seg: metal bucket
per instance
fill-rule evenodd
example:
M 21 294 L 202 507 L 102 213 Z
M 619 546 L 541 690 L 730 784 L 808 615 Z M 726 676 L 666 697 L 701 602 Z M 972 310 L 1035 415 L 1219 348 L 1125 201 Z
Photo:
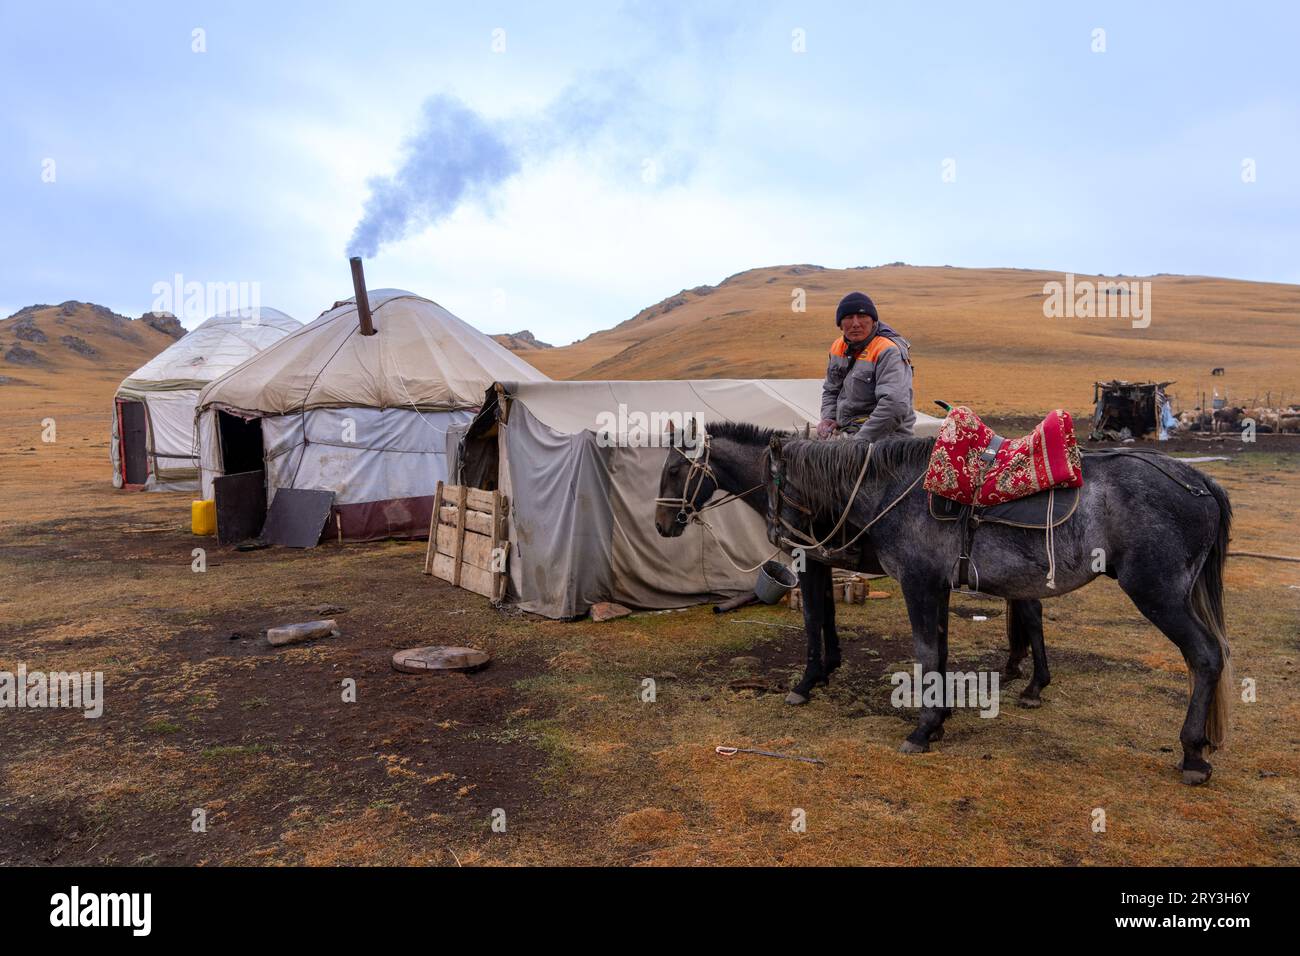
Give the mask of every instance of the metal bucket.
M 761 566 L 754 587 L 754 592 L 762 602 L 770 605 L 778 603 L 784 595 L 798 583 L 797 577 L 791 569 L 777 561 L 771 560 Z

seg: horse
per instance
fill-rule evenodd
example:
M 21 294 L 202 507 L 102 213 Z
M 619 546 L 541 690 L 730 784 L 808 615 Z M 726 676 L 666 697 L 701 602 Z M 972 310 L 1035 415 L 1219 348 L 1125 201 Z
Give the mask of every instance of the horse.
M 1014 601 L 1061 596 L 1105 575 L 1114 579 L 1142 614 L 1179 648 L 1190 671 L 1188 711 L 1180 732 L 1182 781 L 1190 786 L 1207 782 L 1213 769 L 1206 758 L 1224 744 L 1233 679 L 1223 604 L 1223 582 L 1232 515 L 1229 497 L 1216 482 L 1193 467 L 1155 452 L 1110 450 L 1083 453 L 1085 479 L 1073 515 L 1047 535 L 1044 530 L 989 524 L 979 528 L 979 591 Z M 961 546 L 955 528 L 932 518 L 922 480 L 934 446 L 934 439 L 900 438 L 874 443 L 812 441 L 771 436 L 767 458 L 768 535 L 774 544 L 788 543 L 787 529 L 809 519 L 825 522 L 847 512 L 853 534 L 868 535 L 880 564 L 901 586 L 908 611 L 917 661 L 925 673 L 947 674 L 946 622 L 953 567 Z M 941 735 L 947 709 L 923 700 L 917 725 L 899 748 L 906 753 L 924 753 Z
M 757 493 L 765 488 L 769 441 L 775 436 L 794 438 L 794 433 L 764 429 L 745 423 L 714 423 L 708 435 L 696 435 L 692 419 L 692 432 L 680 433 L 669 422 L 669 453 L 661 473 L 655 521 L 660 536 L 677 537 L 703 510 L 739 500 L 767 519 L 768 507 L 765 496 Z M 786 696 L 786 704 L 801 705 L 809 701 L 816 686 L 828 686 L 830 677 L 841 664 L 841 652 L 836 626 L 831 564 L 812 560 L 798 573 L 807 643 L 805 667 L 802 677 Z M 1043 639 L 1041 601 L 1007 601 L 1006 626 L 1010 653 L 1001 675 L 1009 680 L 1020 676 L 1020 664 L 1032 649 L 1033 676 L 1019 697 L 1023 706 L 1034 707 L 1041 705 L 1041 692 L 1051 681 Z M 851 570 L 863 570 L 861 564 L 844 559 L 835 565 Z M 719 489 L 728 495 L 722 501 L 709 502 Z

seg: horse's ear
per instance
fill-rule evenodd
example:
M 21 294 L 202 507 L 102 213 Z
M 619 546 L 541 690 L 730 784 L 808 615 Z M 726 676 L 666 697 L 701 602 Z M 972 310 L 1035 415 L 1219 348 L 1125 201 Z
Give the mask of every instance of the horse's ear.
M 676 447 L 677 443 L 676 428 L 673 421 L 670 417 L 667 422 L 667 427 L 668 447 Z
M 810 423 L 806 422 L 803 428 L 803 437 L 806 439 L 810 438 Z
M 781 436 L 774 434 L 769 441 L 769 447 L 773 460 L 781 460 L 783 452 L 783 440 Z
M 690 415 L 689 418 L 690 424 L 689 435 L 693 440 L 697 435 L 698 431 L 697 424 L 697 420 L 695 415 Z

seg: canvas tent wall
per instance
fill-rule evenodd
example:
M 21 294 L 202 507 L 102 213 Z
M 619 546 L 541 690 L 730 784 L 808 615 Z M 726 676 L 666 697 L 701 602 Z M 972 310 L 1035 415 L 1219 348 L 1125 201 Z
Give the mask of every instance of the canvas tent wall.
M 470 426 L 460 450 L 459 475 L 483 487 L 496 486 L 509 497 L 507 602 L 550 618 L 583 616 L 595 602 L 614 601 L 636 609 L 676 608 L 741 593 L 753 586 L 754 574 L 737 571 L 736 566 L 751 567 L 772 553 L 761 517 L 742 502 L 711 511 L 708 519 L 722 545 L 696 524 L 674 539 L 660 538 L 653 523 L 660 474 L 668 449 L 645 444 L 637 413 L 686 413 L 705 422 L 743 421 L 771 428 L 796 429 L 820 420 L 821 380 L 711 380 L 707 381 L 579 382 L 502 382 L 490 393 L 481 413 Z M 917 433 L 935 434 L 939 420 L 918 412 Z M 619 438 L 611 442 L 601 431 L 613 422 Z
M 287 315 L 269 307 L 214 316 L 164 350 L 122 382 L 114 396 L 110 451 L 114 487 L 142 487 L 148 490 L 197 491 L 199 487 L 198 448 L 195 432 L 195 409 L 201 388 L 302 325 Z
M 352 540 L 426 535 L 436 483 L 446 478 L 446 432 L 450 426 L 468 421 L 479 407 L 485 390 L 497 379 L 544 381 L 546 376 L 433 301 L 401 290 L 383 289 L 368 292 L 376 334 L 361 335 L 355 299 L 339 302 L 312 322 L 209 385 L 200 397 L 198 410 L 203 494 L 212 497 L 214 477 L 233 472 L 236 457 L 241 468 L 260 467 L 265 471 L 268 506 L 280 488 L 325 489 L 336 494 L 329 530 Z

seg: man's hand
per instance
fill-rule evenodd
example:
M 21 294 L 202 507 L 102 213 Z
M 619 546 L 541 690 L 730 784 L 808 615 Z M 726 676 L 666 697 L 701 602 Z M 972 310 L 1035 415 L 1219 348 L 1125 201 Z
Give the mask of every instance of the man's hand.
M 833 433 L 837 426 L 836 420 L 827 418 L 820 421 L 817 427 L 817 436 L 821 439 L 826 439 Z

